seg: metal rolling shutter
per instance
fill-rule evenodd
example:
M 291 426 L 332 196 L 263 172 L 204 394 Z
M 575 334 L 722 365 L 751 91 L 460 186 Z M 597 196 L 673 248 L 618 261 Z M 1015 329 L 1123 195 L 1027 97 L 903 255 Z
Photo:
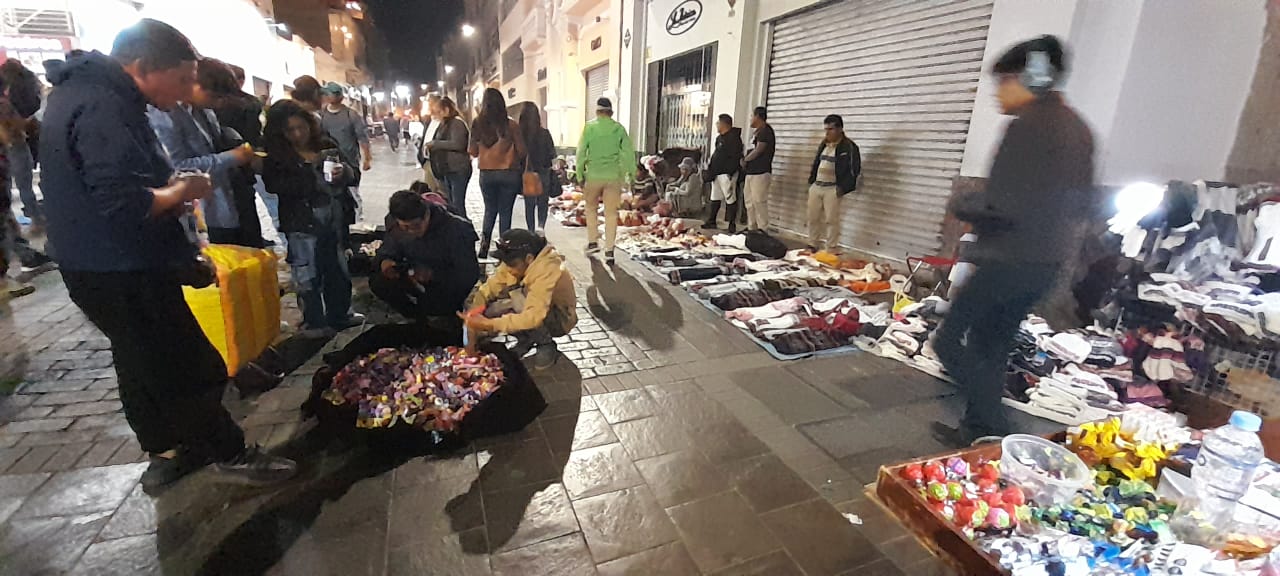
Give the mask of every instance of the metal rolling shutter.
M 775 23 L 767 93 L 768 116 L 778 139 L 770 204 L 771 220 L 783 230 L 807 235 L 807 180 L 822 132 L 822 118 L 831 113 L 842 115 L 847 133 L 861 148 L 864 172 L 857 192 L 844 197 L 841 244 L 899 261 L 910 255 L 933 254 L 940 246 L 940 229 L 953 178 L 958 174 L 980 74 L 993 0 L 847 0 L 781 19 Z
M 591 69 L 586 72 L 587 89 L 586 116 L 588 120 L 595 118 L 596 102 L 600 97 L 603 97 L 609 88 L 609 64 L 604 64 Z

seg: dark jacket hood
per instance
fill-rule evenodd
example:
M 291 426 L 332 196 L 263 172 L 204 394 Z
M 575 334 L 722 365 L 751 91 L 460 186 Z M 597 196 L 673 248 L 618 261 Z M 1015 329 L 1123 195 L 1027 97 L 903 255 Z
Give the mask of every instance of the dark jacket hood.
M 139 98 L 143 97 L 134 81 L 116 60 L 99 52 L 96 51 L 74 57 L 52 70 L 48 80 L 56 87 L 64 84 L 81 83 L 100 87 L 124 96 Z

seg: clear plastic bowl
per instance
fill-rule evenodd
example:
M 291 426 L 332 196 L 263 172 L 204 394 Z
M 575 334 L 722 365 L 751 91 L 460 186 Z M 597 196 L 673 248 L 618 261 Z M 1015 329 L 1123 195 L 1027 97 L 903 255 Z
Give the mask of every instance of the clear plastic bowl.
M 1061 505 L 1067 503 L 1077 491 L 1092 485 L 1092 473 L 1080 458 L 1065 447 L 1036 436 L 1020 434 L 1006 436 L 1002 441 L 1002 454 L 1000 466 L 1002 477 L 1019 485 L 1028 499 L 1040 505 Z

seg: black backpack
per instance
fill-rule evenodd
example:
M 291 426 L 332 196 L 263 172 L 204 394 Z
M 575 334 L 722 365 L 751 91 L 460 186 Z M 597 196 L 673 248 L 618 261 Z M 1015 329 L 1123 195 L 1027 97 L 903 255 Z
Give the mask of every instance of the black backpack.
M 40 83 L 36 75 L 26 68 L 22 68 L 20 76 L 7 84 L 8 92 L 11 103 L 22 118 L 30 118 L 38 112 L 41 106 L 41 94 Z

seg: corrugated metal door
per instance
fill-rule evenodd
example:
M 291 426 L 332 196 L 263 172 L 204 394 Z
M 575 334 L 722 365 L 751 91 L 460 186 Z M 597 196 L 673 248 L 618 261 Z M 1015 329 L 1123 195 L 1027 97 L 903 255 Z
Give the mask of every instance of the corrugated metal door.
M 604 64 L 591 69 L 586 72 L 587 93 L 586 112 L 586 119 L 590 120 L 595 118 L 596 103 L 599 98 L 603 97 L 609 88 L 609 64 Z
M 823 131 L 822 119 L 829 113 L 843 116 L 847 133 L 860 146 L 864 170 L 859 191 L 844 198 L 842 244 L 899 261 L 910 255 L 933 254 L 940 246 L 940 229 L 953 177 L 958 174 L 980 74 L 993 0 L 939 0 L 923 2 L 912 0 L 846 0 L 775 21 L 767 94 L 769 121 L 779 139 L 769 208 L 775 227 L 807 235 L 806 201 L 808 175 Z

